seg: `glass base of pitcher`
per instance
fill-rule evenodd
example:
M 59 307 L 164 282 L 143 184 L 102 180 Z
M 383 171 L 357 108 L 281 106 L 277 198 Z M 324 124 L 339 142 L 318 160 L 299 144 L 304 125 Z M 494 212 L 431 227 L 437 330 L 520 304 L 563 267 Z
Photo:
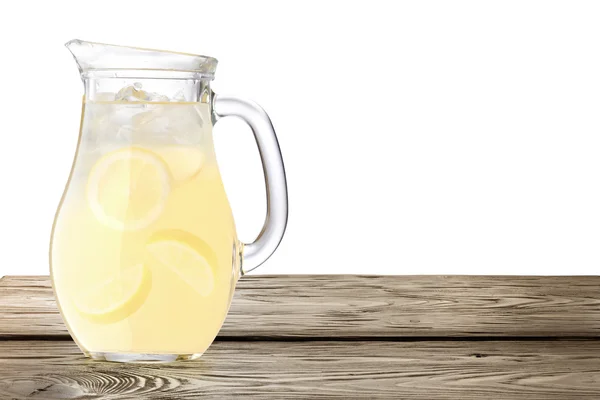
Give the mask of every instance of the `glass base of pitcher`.
M 159 354 L 137 353 L 98 352 L 85 352 L 86 356 L 95 360 L 99 360 L 112 362 L 131 363 L 166 363 L 178 361 L 184 361 L 199 359 L 203 353 L 185 354 Z

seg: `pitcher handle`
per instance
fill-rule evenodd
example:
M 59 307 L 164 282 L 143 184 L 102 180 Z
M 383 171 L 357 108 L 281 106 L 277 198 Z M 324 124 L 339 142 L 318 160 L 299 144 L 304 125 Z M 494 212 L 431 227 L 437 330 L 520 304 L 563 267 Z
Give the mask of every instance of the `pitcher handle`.
M 251 101 L 231 96 L 213 95 L 213 110 L 216 121 L 222 117 L 232 116 L 239 117 L 249 125 L 253 132 L 261 158 L 265 180 L 267 209 L 265 221 L 261 231 L 253 243 L 243 244 L 242 275 L 254 269 L 264 263 L 273 253 L 277 248 L 282 239 L 287 225 L 288 211 L 287 186 L 284 166 L 279 144 L 271 120 L 265 111 L 257 104 Z

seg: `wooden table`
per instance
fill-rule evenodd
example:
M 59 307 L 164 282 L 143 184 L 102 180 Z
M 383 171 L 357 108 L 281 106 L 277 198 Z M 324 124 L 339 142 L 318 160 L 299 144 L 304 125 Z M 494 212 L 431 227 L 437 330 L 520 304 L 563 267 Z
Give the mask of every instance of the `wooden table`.
M 308 398 L 479 399 L 600 399 L 600 277 L 476 277 L 442 276 L 305 276 L 247 276 L 240 281 L 229 316 L 217 340 L 199 361 L 166 364 L 122 364 L 92 361 L 84 358 L 68 335 L 58 314 L 48 277 L 5 277 L 0 280 L 0 399 L 195 399 L 200 397 L 226 399 L 241 396 L 264 399 Z

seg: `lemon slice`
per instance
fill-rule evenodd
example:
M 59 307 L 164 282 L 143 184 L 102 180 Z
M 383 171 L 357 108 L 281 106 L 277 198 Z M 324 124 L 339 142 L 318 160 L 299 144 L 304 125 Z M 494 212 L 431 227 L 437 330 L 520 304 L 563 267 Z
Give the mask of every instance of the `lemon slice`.
M 165 205 L 170 189 L 170 175 L 162 159 L 150 151 L 134 147 L 129 147 L 116 150 L 105 155 L 99 159 L 92 169 L 88 178 L 87 189 L 87 196 L 90 207 L 96 217 L 102 224 L 117 230 L 136 230 L 141 229 L 149 225 L 159 217 Z
M 164 160 L 164 161 L 168 166 L 170 173 L 174 180 L 179 181 L 187 181 L 195 177 L 201 171 L 205 158 L 203 152 L 198 147 L 172 145 L 153 150 Z
M 84 317 L 94 322 L 101 323 L 112 323 L 117 322 L 129 316 L 139 309 L 146 299 L 150 291 L 152 285 L 151 272 L 145 265 L 139 264 L 123 270 L 118 275 L 103 283 L 81 294 L 74 302 L 75 306 Z
M 180 278 L 202 296 L 207 296 L 213 291 L 215 284 L 215 269 L 217 265 L 216 256 L 210 247 L 204 242 L 198 238 L 186 232 L 173 230 L 158 233 L 147 243 L 146 247 L 150 254 L 155 258 L 163 265 L 171 270 Z

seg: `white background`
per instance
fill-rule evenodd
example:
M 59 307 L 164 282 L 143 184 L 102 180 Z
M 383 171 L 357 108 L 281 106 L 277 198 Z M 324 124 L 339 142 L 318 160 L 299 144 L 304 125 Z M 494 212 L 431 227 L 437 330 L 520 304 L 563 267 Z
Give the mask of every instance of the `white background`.
M 71 38 L 205 54 L 217 57 L 220 62 L 213 88 L 218 93 L 245 95 L 257 101 L 269 112 L 278 133 L 288 175 L 290 203 L 289 229 L 277 253 L 256 273 L 493 274 L 598 274 L 600 257 L 600 3 L 589 1 L 417 1 L 413 2 L 253 1 L 90 1 L 43 1 L 4 2 L 0 7 L 0 103 L 1 133 L 0 274 L 48 274 L 48 240 L 53 217 L 69 172 L 77 137 L 82 89 L 74 61 L 62 44 Z M 259 231 L 265 211 L 262 179 L 258 155 L 249 129 L 237 120 L 221 120 L 215 128 L 218 157 L 242 240 L 249 241 Z

